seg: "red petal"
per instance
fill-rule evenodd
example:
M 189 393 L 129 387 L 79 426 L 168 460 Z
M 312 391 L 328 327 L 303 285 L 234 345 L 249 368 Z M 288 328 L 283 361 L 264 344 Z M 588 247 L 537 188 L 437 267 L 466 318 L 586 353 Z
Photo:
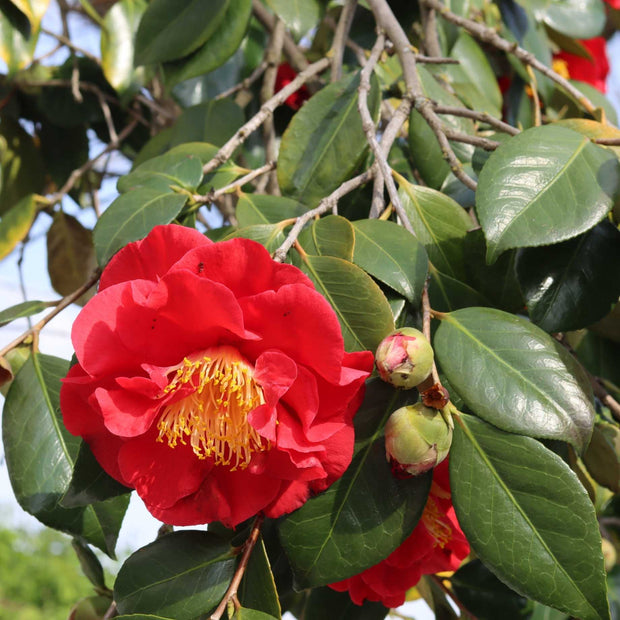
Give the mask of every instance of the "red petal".
M 102 273 L 99 286 L 99 291 L 118 283 L 136 279 L 143 279 L 157 282 L 170 268 L 177 261 L 193 248 L 203 245 L 208 245 L 212 243 L 209 239 L 194 229 L 177 225 L 161 225 L 152 229 L 145 239 L 127 245 L 114 255 Z

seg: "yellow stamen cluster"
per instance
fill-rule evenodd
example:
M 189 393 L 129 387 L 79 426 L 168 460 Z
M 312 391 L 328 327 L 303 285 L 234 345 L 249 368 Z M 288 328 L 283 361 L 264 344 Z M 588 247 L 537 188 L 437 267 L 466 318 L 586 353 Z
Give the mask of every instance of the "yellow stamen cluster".
M 553 71 L 565 79 L 569 79 L 570 75 L 567 62 L 564 60 L 559 58 L 555 58 L 552 63 L 552 67 Z
M 425 526 L 439 547 L 443 549 L 452 538 L 452 529 L 447 520 L 435 501 L 430 495 L 421 518 Z
M 195 359 L 185 358 L 164 390 L 164 396 L 174 393 L 184 386 L 191 386 L 195 391 L 165 407 L 157 425 L 159 432 L 157 441 L 163 442 L 165 437 L 171 449 L 177 446 L 177 441 L 186 446 L 185 437 L 189 437 L 190 444 L 195 454 L 201 459 L 212 457 L 217 465 L 230 466 L 231 471 L 246 468 L 250 462 L 252 453 L 269 449 L 269 443 L 248 423 L 248 413 L 265 402 L 261 387 L 254 381 L 252 368 L 233 347 L 219 347 L 205 352 Z

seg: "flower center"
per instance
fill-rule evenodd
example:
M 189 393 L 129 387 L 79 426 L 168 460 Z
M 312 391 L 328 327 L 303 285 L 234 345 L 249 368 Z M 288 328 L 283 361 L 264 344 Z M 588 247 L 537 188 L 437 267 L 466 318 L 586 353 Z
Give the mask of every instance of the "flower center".
M 164 395 L 172 394 L 184 387 L 194 388 L 191 393 L 165 407 L 157 425 L 159 432 L 157 441 L 163 442 L 165 437 L 171 449 L 176 447 L 178 441 L 186 445 L 185 437 L 189 437 L 189 441 L 193 451 L 201 460 L 211 456 L 217 465 L 231 466 L 231 470 L 244 469 L 249 465 L 252 453 L 270 449 L 269 441 L 260 436 L 248 421 L 248 413 L 265 402 L 262 390 L 253 377 L 253 369 L 234 348 L 225 346 L 210 349 L 191 359 L 186 358 L 176 368 L 176 373 L 164 390 Z
M 437 546 L 443 549 L 452 538 L 452 529 L 444 515 L 440 510 L 432 496 L 429 496 L 423 513 L 421 519 L 424 525 L 435 541 Z

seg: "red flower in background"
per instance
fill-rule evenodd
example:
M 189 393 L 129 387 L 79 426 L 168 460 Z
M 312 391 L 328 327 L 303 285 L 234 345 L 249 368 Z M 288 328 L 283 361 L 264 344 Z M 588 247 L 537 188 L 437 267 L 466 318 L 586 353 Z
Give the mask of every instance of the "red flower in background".
M 115 255 L 102 274 L 98 294 L 85 306 L 73 325 L 72 338 L 79 363 L 71 368 L 61 390 L 61 408 L 68 431 L 84 438 L 105 470 L 123 484 L 135 488 L 153 516 L 169 524 L 188 525 L 218 520 L 231 527 L 260 512 L 274 518 L 301 506 L 312 492 L 322 491 L 342 474 L 351 461 L 354 437 L 352 418 L 363 397 L 364 382 L 372 370 L 373 356 L 370 352 L 345 353 L 340 327 L 333 309 L 298 268 L 274 262 L 262 245 L 242 238 L 215 244 L 193 229 L 173 225 L 156 227 L 143 241 L 130 244 Z
M 468 543 L 459 527 L 450 498 L 448 465 L 446 460 L 435 468 L 431 490 L 422 517 L 413 532 L 405 542 L 383 561 L 350 578 L 329 585 L 333 589 L 340 591 L 347 591 L 355 604 L 361 605 L 365 599 L 382 602 L 388 608 L 398 607 L 404 603 L 407 591 L 418 583 L 422 575 L 456 570 L 470 551 Z
M 607 56 L 606 47 L 606 40 L 602 37 L 597 37 L 587 40 L 582 40 L 579 42 L 586 47 L 592 58 L 586 58 L 563 51 L 553 55 L 553 66 L 554 70 L 564 77 L 589 83 L 603 93 L 606 92 L 606 79 L 610 69 Z M 620 0 L 618 2 L 620 6 Z
M 612 8 L 618 10 L 620 9 L 620 0 L 603 0 Z
M 287 63 L 283 63 L 278 66 L 275 84 L 275 92 L 279 91 L 295 79 L 297 74 L 293 68 Z M 283 103 L 295 111 L 299 110 L 303 103 L 310 98 L 310 92 L 304 84 L 299 90 L 289 96 Z

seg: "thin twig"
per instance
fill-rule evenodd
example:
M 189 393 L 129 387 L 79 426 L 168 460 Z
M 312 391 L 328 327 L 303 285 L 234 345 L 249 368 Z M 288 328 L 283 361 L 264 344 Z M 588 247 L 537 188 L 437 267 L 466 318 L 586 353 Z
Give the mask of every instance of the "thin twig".
M 307 223 L 317 216 L 321 215 L 332 209 L 333 205 L 337 203 L 339 199 L 372 179 L 376 172 L 378 166 L 374 165 L 361 174 L 345 182 L 341 185 L 330 195 L 322 199 L 318 206 L 298 217 L 287 237 L 280 247 L 274 252 L 273 259 L 277 262 L 283 262 L 288 252 L 294 244 L 301 231 Z
M 486 112 L 481 112 L 464 108 L 441 105 L 433 102 L 433 106 L 437 114 L 441 114 L 467 118 L 487 124 L 500 131 L 514 136 L 520 133 L 520 130 L 492 116 Z
M 264 518 L 261 514 L 255 518 L 250 534 L 243 547 L 243 553 L 231 582 L 222 600 L 216 609 L 210 617 L 210 620 L 219 620 L 222 616 L 227 607 L 228 603 L 233 600 L 238 606 L 237 595 L 238 589 L 248 564 L 252 552 L 258 540 L 262 523 Z
M 262 105 L 258 113 L 255 115 L 246 123 L 223 145 L 215 156 L 203 166 L 203 173 L 206 174 L 214 170 L 231 156 L 238 146 L 242 144 L 252 132 L 256 130 L 273 111 L 286 100 L 289 96 L 295 92 L 310 78 L 326 69 L 330 63 L 329 58 L 324 58 L 309 66 L 295 77 L 292 81 L 279 91 L 270 99 Z
M 424 36 L 424 48 L 430 57 L 441 57 L 441 49 L 438 37 L 436 14 L 434 9 L 423 6 L 421 6 L 421 14 Z
M 100 66 L 102 60 L 85 49 L 78 46 L 68 38 L 61 34 L 55 33 L 43 27 L 41 29 L 41 33 L 49 36 L 54 38 L 62 44 L 62 45 L 67 47 L 73 51 L 78 53 L 82 55 Z
M 382 30 L 379 30 L 377 39 L 366 64 L 361 72 L 358 101 L 358 108 L 362 121 L 363 128 L 378 165 L 380 174 L 383 178 L 394 209 L 406 229 L 415 234 L 411 224 L 402 206 L 387 158 L 377 140 L 376 135 L 376 128 L 369 111 L 367 100 L 370 89 L 370 77 L 385 45 L 385 35 Z
M 331 83 L 335 82 L 341 79 L 342 75 L 342 65 L 345 45 L 348 38 L 348 34 L 352 24 L 357 5 L 357 0 L 346 0 L 342 8 L 335 32 L 330 52 L 332 56 L 331 75 Z
M 464 29 L 478 39 L 514 56 L 524 63 L 535 69 L 561 86 L 564 90 L 578 101 L 588 113 L 594 115 L 596 107 L 583 93 L 567 80 L 538 60 L 535 56 L 518 45 L 503 38 L 493 29 L 477 22 L 460 16 L 448 10 L 446 6 L 438 0 L 421 0 L 427 6 L 436 9 L 440 15 L 448 21 Z
M 448 163 L 453 173 L 464 185 L 475 191 L 477 183 L 464 172 L 462 164 L 456 156 L 442 129 L 442 122 L 435 112 L 431 100 L 425 96 L 417 73 L 415 57 L 406 34 L 396 18 L 386 0 L 368 0 L 369 5 L 375 17 L 377 23 L 387 34 L 394 45 L 400 60 L 407 89 L 405 96 L 411 99 L 416 110 L 420 113 L 434 133 L 439 144 L 444 158 Z
M 276 166 L 275 162 L 271 161 L 257 169 L 251 171 L 247 174 L 234 182 L 221 188 L 212 191 L 205 195 L 195 194 L 192 196 L 192 200 L 197 203 L 204 204 L 208 204 L 216 200 L 220 197 L 224 195 L 235 191 L 256 178 L 264 174 L 275 170 Z
M 447 138 L 453 141 L 469 144 L 480 147 L 488 151 L 492 151 L 499 147 L 501 143 L 497 141 L 479 136 L 475 136 L 447 128 L 444 128 L 443 130 Z
M 235 93 L 241 90 L 246 90 L 257 80 L 258 80 L 265 71 L 267 67 L 267 63 L 264 58 L 259 65 L 255 68 L 249 76 L 239 83 L 224 91 L 214 98 L 216 100 L 220 100 L 226 98 Z
M 430 344 L 431 341 L 431 309 L 428 289 L 429 283 L 429 278 L 427 278 L 424 285 L 421 299 L 422 303 L 423 323 L 423 333 Z M 440 380 L 435 361 L 433 361 L 431 373 L 433 384 L 440 384 Z
M 615 420 L 620 422 L 620 403 L 613 398 L 601 383 L 598 377 L 596 377 L 588 373 L 589 375 L 594 394 L 601 402 L 605 406 L 609 409 Z
M 597 144 L 605 146 L 620 146 L 620 138 L 595 138 L 597 139 L 592 139 L 591 141 Z
M 31 336 L 37 336 L 43 327 L 48 323 L 64 309 L 75 301 L 91 288 L 98 280 L 100 276 L 100 270 L 96 269 L 89 279 L 80 287 L 75 291 L 69 295 L 64 297 L 50 312 L 34 325 L 0 350 L 0 357 L 4 357 L 7 353 Z

